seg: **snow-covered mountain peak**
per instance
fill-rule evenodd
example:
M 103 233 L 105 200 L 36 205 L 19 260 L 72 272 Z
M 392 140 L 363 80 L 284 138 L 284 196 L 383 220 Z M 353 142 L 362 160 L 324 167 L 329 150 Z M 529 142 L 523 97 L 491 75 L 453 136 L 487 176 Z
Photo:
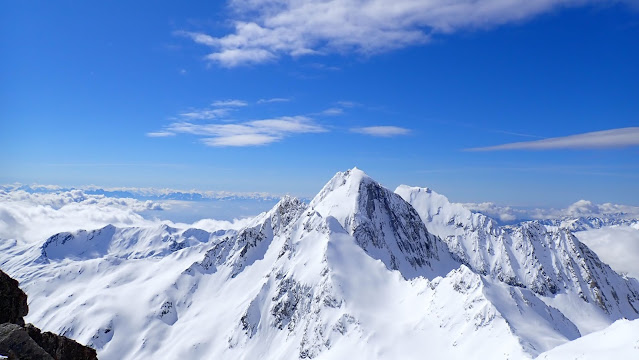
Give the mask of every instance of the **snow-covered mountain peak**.
M 356 167 L 345 172 L 339 172 L 331 179 L 311 202 L 308 208 L 326 217 L 334 217 L 342 226 L 370 256 L 383 262 L 390 270 L 399 270 L 405 278 L 413 278 L 417 276 L 431 277 L 435 275 L 443 275 L 460 264 L 450 255 L 445 244 L 428 232 L 415 209 L 398 195 L 384 187 Z
M 355 210 L 360 191 L 361 185 L 367 183 L 376 183 L 367 175 L 362 171 L 356 168 L 343 172 L 339 172 L 333 176 L 320 191 L 311 201 L 309 205 L 310 208 L 321 213 L 325 216 L 329 214 L 337 219 L 344 226 L 346 217 Z

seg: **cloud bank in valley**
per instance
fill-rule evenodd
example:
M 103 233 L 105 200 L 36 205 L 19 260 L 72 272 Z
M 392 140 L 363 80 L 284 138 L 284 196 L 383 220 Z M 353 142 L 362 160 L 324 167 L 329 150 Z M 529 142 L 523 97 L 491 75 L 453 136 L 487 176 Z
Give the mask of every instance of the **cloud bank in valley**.
M 639 279 L 639 248 L 639 222 L 631 226 L 608 227 L 604 228 L 578 232 L 576 234 L 579 240 L 595 251 L 600 258 L 611 266 L 617 272 L 627 273 L 628 275 Z
M 171 221 L 161 221 L 154 218 L 145 218 L 142 213 L 167 210 L 170 204 L 147 200 L 143 201 L 130 198 L 119 198 L 88 194 L 81 190 L 75 190 L 32 193 L 21 190 L 0 189 L 0 239 L 14 239 L 26 242 L 43 241 L 50 236 L 60 232 L 82 229 L 96 229 L 110 224 L 123 227 L 130 226 L 157 226 L 163 223 L 177 225 Z M 247 220 L 237 220 L 232 222 L 209 219 L 204 219 L 191 224 L 181 226 L 191 226 L 208 230 L 239 228 Z
M 462 203 L 463 206 L 472 211 L 482 213 L 503 223 L 511 223 L 530 220 L 541 220 L 571 218 L 584 217 L 605 217 L 614 215 L 619 217 L 633 219 L 639 218 L 639 206 L 634 206 L 608 203 L 600 204 L 596 204 L 587 200 L 580 200 L 564 208 L 560 209 L 548 208 L 522 208 L 507 206 L 501 206 L 491 202 L 475 203 Z

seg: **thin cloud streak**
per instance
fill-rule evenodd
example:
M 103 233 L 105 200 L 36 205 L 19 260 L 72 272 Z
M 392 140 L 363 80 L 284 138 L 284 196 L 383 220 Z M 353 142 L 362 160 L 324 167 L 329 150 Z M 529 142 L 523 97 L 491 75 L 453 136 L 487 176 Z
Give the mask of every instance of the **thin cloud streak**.
M 249 105 L 246 101 L 234 99 L 230 99 L 228 100 L 224 100 L 216 101 L 212 103 L 212 106 L 217 107 L 243 107 Z
M 334 116 L 343 114 L 343 109 L 339 108 L 329 108 L 321 112 L 322 115 Z
M 257 104 L 271 103 L 275 103 L 288 102 L 292 100 L 288 98 L 272 98 L 268 99 L 258 99 Z
M 639 127 L 623 128 L 592 132 L 561 137 L 549 138 L 540 140 L 510 143 L 501 145 L 466 149 L 466 151 L 488 151 L 511 150 L 543 150 L 566 149 L 592 149 L 617 148 L 635 146 L 639 146 Z
M 176 134 L 171 132 L 165 131 L 160 131 L 156 132 L 150 132 L 146 134 L 146 136 L 151 137 L 166 137 L 175 136 Z
M 366 127 L 352 128 L 351 131 L 352 132 L 379 137 L 391 137 L 404 135 L 408 135 L 412 130 L 395 126 L 372 126 L 370 127 Z

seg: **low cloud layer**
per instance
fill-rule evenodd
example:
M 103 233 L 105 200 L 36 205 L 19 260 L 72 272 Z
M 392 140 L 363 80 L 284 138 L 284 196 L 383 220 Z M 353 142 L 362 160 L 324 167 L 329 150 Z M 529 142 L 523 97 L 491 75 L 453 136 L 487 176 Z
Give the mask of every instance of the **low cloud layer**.
M 621 218 L 635 219 L 639 219 L 639 206 L 622 205 L 609 203 L 597 204 L 587 200 L 580 200 L 563 209 L 541 208 L 526 209 L 507 206 L 500 206 L 491 202 L 477 203 L 464 203 L 463 206 L 472 211 L 478 212 L 482 213 L 503 223 L 511 223 L 530 220 L 541 220 L 571 218 L 586 217 L 590 216 L 595 217 L 608 217 L 613 216 Z
M 589 230 L 576 233 L 577 238 L 584 243 L 594 251 L 602 260 L 610 265 L 615 271 L 628 274 L 630 276 L 639 279 L 639 246 L 639 223 L 632 226 L 623 226 Z
M 248 220 L 222 221 L 210 219 L 204 219 L 191 224 L 177 224 L 169 220 L 161 221 L 154 218 L 145 218 L 142 214 L 154 213 L 171 207 L 168 202 L 142 201 L 130 198 L 120 198 L 89 194 L 81 190 L 56 190 L 57 187 L 41 186 L 42 190 L 47 192 L 36 193 L 13 189 L 9 186 L 0 186 L 0 240 L 15 239 L 21 242 L 41 242 L 56 233 L 81 229 L 95 229 L 111 224 L 119 227 L 136 226 L 158 226 L 165 223 L 174 226 L 183 226 L 194 227 L 214 231 L 222 228 L 228 229 L 241 227 Z M 188 206 L 185 201 L 179 205 Z
M 58 232 L 90 228 L 96 228 L 111 224 L 118 226 L 143 225 L 149 223 L 138 212 L 150 210 L 161 210 L 162 206 L 151 201 L 142 201 L 131 199 L 119 199 L 96 195 L 88 195 L 79 190 L 68 191 L 64 192 L 34 194 L 20 190 L 16 191 L 0 191 L 0 238 L 7 239 L 16 239 L 24 241 L 40 241 Z
M 98 194 L 98 198 L 106 197 L 120 201 L 136 200 L 152 200 L 151 204 L 155 206 L 165 206 L 156 200 L 247 200 L 268 201 L 279 200 L 281 195 L 264 192 L 236 192 L 232 191 L 192 190 L 164 188 L 138 187 L 104 187 L 92 185 L 76 187 L 62 187 L 57 185 L 37 184 L 27 185 L 16 183 L 0 185 L 0 194 L 5 194 L 3 199 L 19 198 L 25 194 L 33 198 L 40 197 L 48 201 L 61 197 L 68 197 L 72 194 L 79 193 L 86 197 L 93 197 Z M 49 194 L 45 196 L 39 194 Z
M 592 132 L 562 137 L 549 138 L 540 140 L 511 143 L 500 145 L 467 149 L 470 151 L 487 151 L 510 150 L 542 150 L 565 149 L 584 149 L 607 148 L 617 148 L 635 146 L 639 146 L 639 127 L 623 128 Z
M 596 3 L 607 2 L 596 0 L 464 0 L 456 1 L 438 0 L 426 1 L 404 0 L 387 1 L 379 0 L 333 0 L 323 1 L 301 0 L 230 0 L 229 4 L 232 16 L 233 31 L 225 35 L 217 36 L 191 31 L 180 31 L 175 34 L 186 37 L 199 44 L 210 47 L 211 51 L 206 57 L 208 61 L 226 67 L 275 61 L 282 56 L 298 57 L 312 55 L 324 55 L 332 53 L 358 53 L 368 55 L 400 48 L 428 43 L 436 34 L 447 34 L 466 30 L 483 29 L 524 20 L 558 9 Z

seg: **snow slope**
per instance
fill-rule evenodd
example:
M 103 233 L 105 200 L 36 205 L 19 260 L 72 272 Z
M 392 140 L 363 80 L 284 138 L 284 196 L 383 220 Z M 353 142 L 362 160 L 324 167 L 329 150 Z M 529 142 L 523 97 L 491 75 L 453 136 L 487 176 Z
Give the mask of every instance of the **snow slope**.
M 134 227 L 107 226 L 96 230 L 60 233 L 38 243 L 0 241 L 0 267 L 18 280 L 29 296 L 31 310 L 27 320 L 46 330 L 55 331 L 97 348 L 100 359 L 209 359 L 294 359 L 307 358 L 332 359 L 353 358 L 382 359 L 453 358 L 530 358 L 581 336 L 580 327 L 601 329 L 619 315 L 630 316 L 630 301 L 602 301 L 603 309 L 594 294 L 609 297 L 631 294 L 632 288 L 568 233 L 556 233 L 543 226 L 522 227 L 520 233 L 506 233 L 487 218 L 449 206 L 444 201 L 429 219 L 417 202 L 386 189 L 356 168 L 334 176 L 308 205 L 290 196 L 282 199 L 274 208 L 246 222 L 242 229 L 215 228 L 201 229 L 153 224 Z M 438 215 L 448 211 L 454 221 Z M 562 276 L 574 270 L 576 279 Z M 583 298 L 576 292 L 586 286 Z M 603 284 L 592 287 L 588 280 Z M 570 311 L 585 307 L 584 313 Z
M 556 359 L 561 360 L 588 360 L 611 359 L 635 359 L 639 358 L 639 320 L 627 320 L 623 319 L 617 321 L 609 327 L 601 331 L 595 332 L 571 342 L 555 348 L 540 355 L 537 359 L 550 360 Z

